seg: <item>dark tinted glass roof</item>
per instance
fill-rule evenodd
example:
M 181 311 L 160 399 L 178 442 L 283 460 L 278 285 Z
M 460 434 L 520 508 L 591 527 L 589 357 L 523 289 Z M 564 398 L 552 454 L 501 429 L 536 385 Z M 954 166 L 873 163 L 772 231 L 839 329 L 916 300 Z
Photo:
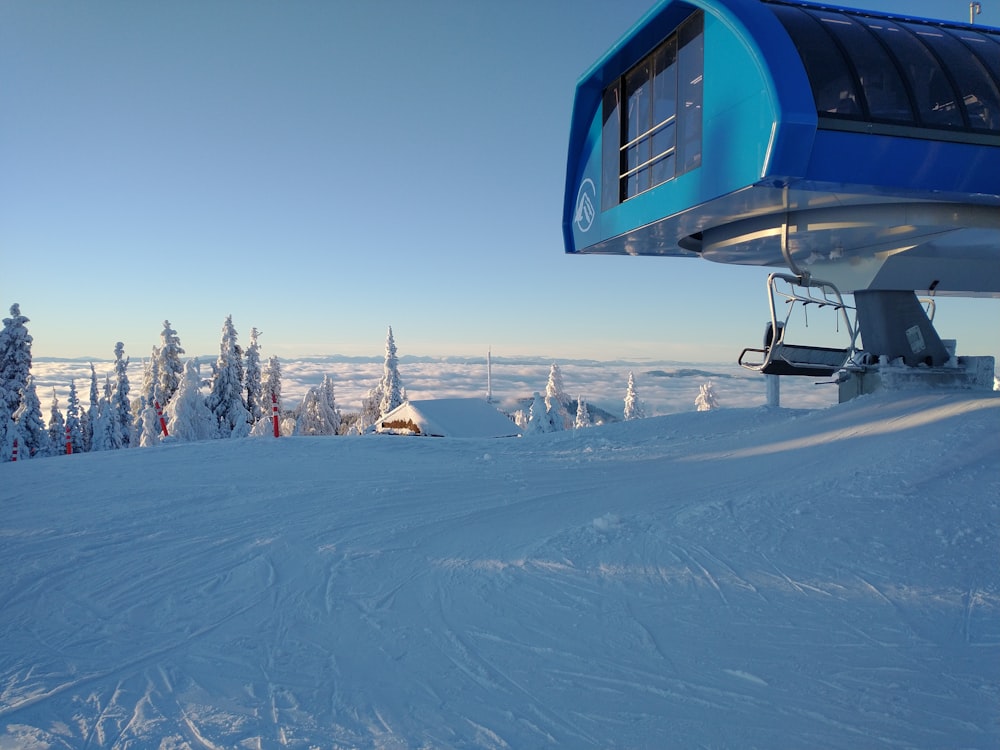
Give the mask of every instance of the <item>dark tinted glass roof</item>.
M 821 120 L 838 120 L 978 133 L 1000 136 L 1000 35 L 991 29 L 979 29 L 814 5 L 773 2 L 767 3 L 791 37 L 803 61 Z

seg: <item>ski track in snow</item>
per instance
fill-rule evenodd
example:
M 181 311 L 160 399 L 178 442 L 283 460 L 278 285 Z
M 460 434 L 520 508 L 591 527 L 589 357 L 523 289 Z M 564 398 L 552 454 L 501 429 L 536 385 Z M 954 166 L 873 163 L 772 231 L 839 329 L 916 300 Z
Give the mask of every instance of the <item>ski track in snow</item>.
M 817 411 L 738 409 L 676 415 L 574 432 L 497 441 L 379 437 L 220 441 L 0 465 L 0 748 L 308 748 L 997 747 L 1000 743 L 1000 580 L 996 564 L 1000 507 L 1000 395 L 919 393 L 872 397 Z

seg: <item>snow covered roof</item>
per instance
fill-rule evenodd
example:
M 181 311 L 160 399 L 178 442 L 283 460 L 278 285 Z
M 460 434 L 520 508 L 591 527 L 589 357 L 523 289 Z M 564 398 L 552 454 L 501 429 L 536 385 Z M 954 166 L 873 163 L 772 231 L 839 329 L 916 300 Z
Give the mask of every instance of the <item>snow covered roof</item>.
M 412 434 L 439 437 L 512 437 L 520 435 L 520 430 L 514 422 L 491 404 L 479 398 L 448 398 L 405 402 L 384 416 L 375 426 L 375 431 L 399 434 Z

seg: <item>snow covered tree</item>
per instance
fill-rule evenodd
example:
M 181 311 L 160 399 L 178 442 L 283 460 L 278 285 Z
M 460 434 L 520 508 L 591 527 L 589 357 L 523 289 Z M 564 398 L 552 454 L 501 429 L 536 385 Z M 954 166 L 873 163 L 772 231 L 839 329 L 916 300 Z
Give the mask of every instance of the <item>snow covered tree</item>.
M 536 391 L 533 397 L 533 402 L 529 410 L 528 419 L 527 424 L 524 429 L 524 434 L 537 434 L 553 432 L 561 429 L 561 427 L 557 427 L 553 420 L 552 415 L 546 407 L 543 397 Z
M 200 367 L 197 358 L 186 362 L 183 376 L 177 390 L 164 410 L 169 433 L 172 439 L 187 441 L 203 440 L 218 437 L 218 420 L 210 409 L 200 391 L 201 380 Z
M 633 374 L 630 370 L 628 377 L 627 388 L 624 403 L 624 419 L 627 421 L 643 418 L 644 414 L 636 393 Z
M 184 365 L 181 358 L 185 351 L 180 345 L 180 341 L 176 330 L 172 329 L 170 322 L 165 319 L 161 336 L 161 345 L 157 351 L 158 390 L 157 395 L 162 408 L 173 396 L 177 389 L 184 374 Z
M 273 406 L 276 402 L 280 410 L 281 403 L 281 366 L 279 357 L 273 356 L 269 358 L 266 370 L 265 370 L 260 402 L 261 411 L 264 419 L 272 418 L 273 414 Z
M 0 331 L 0 460 L 5 461 L 10 460 L 9 446 L 13 445 L 13 438 L 6 435 L 9 423 L 14 422 L 14 415 L 21 403 L 22 393 L 27 384 L 31 368 L 31 349 L 32 339 L 25 325 L 30 320 L 21 314 L 19 305 L 15 303 L 10 308 L 10 318 L 3 318 L 3 327 Z M 19 453 L 24 450 L 19 445 Z
M 66 435 L 65 420 L 62 413 L 59 408 L 59 401 L 54 387 L 52 393 L 52 399 L 50 415 L 48 426 L 49 455 L 56 456 L 65 454 Z
M 306 393 L 298 410 L 294 431 L 295 435 L 315 436 L 320 435 L 333 435 L 332 427 L 327 420 L 325 410 L 322 403 L 322 396 L 318 386 L 312 386 Z
M 251 427 L 251 436 L 273 436 L 273 421 L 274 405 L 281 409 L 281 367 L 279 357 L 271 356 L 263 373 L 263 379 L 258 406 L 262 417 Z M 286 432 L 279 416 L 279 434 L 291 434 L 295 429 Z M 272 402 L 272 393 L 275 397 Z
M 26 383 L 21 393 L 21 403 L 14 415 L 14 419 L 20 439 L 19 446 L 19 456 L 21 460 L 32 457 L 49 455 L 51 446 L 47 429 L 43 420 L 41 407 L 33 377 L 29 375 Z
M 89 452 L 90 448 L 90 442 L 92 438 L 92 428 L 88 411 L 82 408 L 82 403 L 79 419 L 79 423 L 81 439 L 81 452 Z
M 397 349 L 395 344 L 391 325 L 388 330 L 385 348 L 385 355 L 383 375 L 380 384 L 380 391 L 381 397 L 378 409 L 379 417 L 383 416 L 403 403 L 402 388 L 398 367 Z
M 144 361 L 142 382 L 138 397 L 132 400 L 132 408 L 134 419 L 132 432 L 133 438 L 132 443 L 133 447 L 142 447 L 153 444 L 158 441 L 158 436 L 153 428 L 158 421 L 156 415 L 155 404 L 159 402 L 159 351 L 154 345 L 150 358 Z
M 328 374 L 325 374 L 321 383 L 320 388 L 321 403 L 327 420 L 332 427 L 332 432 L 329 434 L 337 434 L 340 428 L 341 420 L 341 415 L 336 403 L 335 392 L 335 388 L 333 380 Z
M 163 436 L 159 416 L 154 406 L 146 404 L 138 414 L 133 435 L 133 443 L 138 447 L 151 447 L 159 444 Z
M 591 424 L 589 413 L 586 402 L 582 397 L 578 397 L 576 414 L 574 424 L 574 428 L 579 429 L 589 427 Z
M 551 366 L 545 394 L 545 404 L 553 422 L 561 429 L 569 429 L 573 423 L 568 411 L 567 405 L 569 401 L 566 395 L 560 369 L 554 362 Z
M 92 363 L 90 363 L 91 373 L 89 395 L 89 405 L 87 410 L 81 418 L 84 444 L 84 450 L 88 452 L 94 449 L 92 446 L 94 430 L 94 425 L 98 418 L 99 412 L 99 393 L 97 381 L 96 371 Z
M 161 380 L 159 376 L 160 358 L 158 348 L 153 346 L 151 357 L 144 364 L 144 371 L 140 397 L 133 402 L 135 417 L 132 443 L 133 447 L 149 447 L 159 444 L 162 436 L 162 430 L 156 404 L 163 405 L 159 394 Z
M 25 325 L 30 320 L 21 314 L 19 305 L 15 303 L 10 307 L 10 318 L 3 318 L 3 327 L 0 331 L 0 391 L 6 400 L 7 413 L 12 414 L 16 411 L 20 403 L 20 395 L 27 383 L 30 373 L 32 360 L 31 353 L 32 338 Z
M 115 359 L 115 384 L 109 399 L 109 406 L 113 427 L 111 434 L 114 449 L 127 448 L 132 444 L 133 417 L 129 397 L 130 387 L 127 372 L 129 358 L 124 356 L 124 346 L 123 342 L 117 342 L 114 349 Z
M 527 428 L 528 420 L 528 414 L 522 409 L 518 409 L 508 416 L 510 417 L 522 432 Z
M 325 434 L 322 419 L 317 388 L 313 386 L 308 389 L 298 409 L 294 431 L 294 435 L 320 435 Z
M 697 411 L 706 411 L 718 408 L 718 402 L 714 392 L 712 382 L 708 381 L 700 386 L 700 390 L 699 395 L 695 398 L 695 403 Z
M 311 387 L 305 395 L 297 413 L 294 431 L 295 435 L 338 435 L 341 423 L 341 416 L 335 402 L 333 379 L 328 375 L 324 375 L 321 385 Z
M 223 325 L 219 357 L 217 361 L 211 391 L 206 400 L 208 407 L 216 418 L 218 437 L 246 437 L 250 431 L 250 414 L 244 400 L 242 353 L 237 343 L 237 334 L 230 314 Z
M 120 438 L 117 419 L 111 407 L 111 398 L 112 390 L 109 375 L 106 375 L 103 391 L 91 416 L 92 432 L 91 451 L 102 451 L 113 450 L 122 446 L 116 442 L 116 437 Z
M 15 449 L 20 452 L 21 441 L 17 426 L 12 416 L 7 416 L 0 413 L 0 462 L 12 461 Z M 5 408 L 0 405 L 0 412 Z
M 362 433 L 370 426 L 376 423 L 381 415 L 380 406 L 382 399 L 381 382 L 370 389 L 362 400 L 361 407 L 356 425 L 358 434 Z
M 162 407 L 163 401 L 160 400 L 160 377 L 159 373 L 160 359 L 158 347 L 153 346 L 150 358 L 144 362 L 143 372 L 143 376 L 139 398 L 142 406 L 153 406 L 154 401 L 159 401 Z
M 66 426 L 71 447 L 73 453 L 80 453 L 85 451 L 83 436 L 82 418 L 85 416 L 81 409 L 81 406 L 75 384 L 75 380 L 71 379 L 69 389 L 68 402 L 66 412 Z
M 263 392 L 262 375 L 260 361 L 260 347 L 258 341 L 260 332 L 253 326 L 250 336 L 250 345 L 246 353 L 245 380 L 247 408 L 250 414 L 250 423 L 255 424 L 260 421 L 265 414 L 270 414 L 270 406 L 265 411 L 262 407 L 261 398 Z

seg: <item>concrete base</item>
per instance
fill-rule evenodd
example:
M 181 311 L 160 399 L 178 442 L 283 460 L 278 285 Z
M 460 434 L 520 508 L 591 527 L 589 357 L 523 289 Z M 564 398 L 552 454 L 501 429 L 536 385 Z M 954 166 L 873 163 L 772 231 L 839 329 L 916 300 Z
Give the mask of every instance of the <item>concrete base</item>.
M 884 390 L 942 389 L 947 390 L 994 390 L 995 359 L 991 356 L 953 357 L 942 367 L 908 366 L 897 360 L 893 363 L 881 362 L 863 369 L 849 371 L 846 378 L 839 383 L 839 401 L 843 403 L 858 396 Z

